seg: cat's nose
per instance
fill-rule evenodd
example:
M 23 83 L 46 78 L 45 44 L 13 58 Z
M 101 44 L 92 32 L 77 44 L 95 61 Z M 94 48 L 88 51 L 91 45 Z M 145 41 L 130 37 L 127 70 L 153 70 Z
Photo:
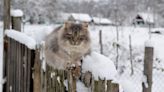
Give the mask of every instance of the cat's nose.
M 75 42 L 75 45 L 79 45 L 79 42 Z
M 72 45 L 76 45 L 76 42 L 74 41 L 73 40 Z

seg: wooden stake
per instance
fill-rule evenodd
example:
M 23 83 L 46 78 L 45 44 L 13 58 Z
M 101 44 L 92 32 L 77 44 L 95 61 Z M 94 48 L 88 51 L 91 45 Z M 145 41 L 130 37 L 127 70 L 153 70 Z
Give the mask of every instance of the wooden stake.
M 148 87 L 145 86 L 144 83 L 142 84 L 143 88 L 143 92 L 152 92 L 152 77 L 153 63 L 153 56 L 154 52 L 153 51 L 153 47 L 145 47 L 145 51 L 144 64 L 144 74 L 147 78 Z

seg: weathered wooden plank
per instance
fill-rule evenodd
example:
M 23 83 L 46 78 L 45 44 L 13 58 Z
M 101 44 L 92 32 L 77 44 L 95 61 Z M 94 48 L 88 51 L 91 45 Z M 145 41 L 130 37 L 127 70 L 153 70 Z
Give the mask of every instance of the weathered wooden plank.
M 106 83 L 105 85 L 105 80 L 94 80 L 94 90 L 93 88 L 94 92 L 105 92 L 105 87 Z
M 32 50 L 28 49 L 28 66 L 27 70 L 28 68 L 27 75 L 28 76 L 27 83 L 27 92 L 30 92 L 30 88 L 31 80 L 31 51 Z
M 47 65 L 46 66 L 46 73 L 45 71 L 46 79 L 46 92 L 65 92 L 64 79 L 65 81 L 66 74 L 64 70 L 57 70 L 52 68 L 51 66 Z
M 21 57 L 20 68 L 21 70 L 20 71 L 21 75 L 20 73 L 21 78 L 20 81 L 21 79 L 20 85 L 21 83 L 21 89 L 20 87 L 21 92 L 24 92 L 24 60 L 25 50 L 24 52 L 25 48 L 25 45 L 21 44 Z
M 12 91 L 14 91 L 14 85 L 13 87 L 14 83 L 14 58 L 15 60 L 14 53 L 15 55 L 14 51 L 15 47 L 14 46 L 14 40 L 11 40 L 11 50 L 10 54 L 11 54 L 10 67 L 10 75 L 11 73 L 10 80 L 11 80 L 10 87 L 10 91 L 14 92 Z
M 18 92 L 21 92 L 21 44 L 18 43 L 18 81 L 19 79 L 18 84 Z
M 10 80 L 11 82 L 10 78 L 11 74 L 10 73 L 10 65 L 11 55 L 10 51 L 11 53 L 11 40 L 12 39 L 8 38 L 9 43 L 8 44 L 8 50 L 7 54 L 8 58 L 7 63 L 7 68 L 6 66 L 7 70 L 6 68 L 7 72 L 7 82 L 6 91 L 9 92 L 10 92 Z
M 4 31 L 6 29 L 10 29 L 10 1 L 12 0 L 4 0 Z
M 119 92 L 119 84 L 115 83 L 111 83 L 113 82 L 111 80 L 107 80 L 107 92 Z
M 144 74 L 147 78 L 148 87 L 146 87 L 144 83 L 142 84 L 143 88 L 143 92 L 152 92 L 152 78 L 153 64 L 153 59 L 154 51 L 153 47 L 145 47 L 145 51 L 144 62 Z
M 15 86 L 15 92 L 18 92 L 18 82 L 19 84 L 18 73 L 19 73 L 18 70 L 18 64 L 17 66 L 18 62 L 18 57 L 19 59 L 18 54 L 18 42 L 16 40 L 15 45 L 15 58 L 16 56 L 15 65 L 15 84 L 14 82 Z
M 41 64 L 39 56 L 40 56 L 38 51 L 36 49 L 35 53 L 35 57 L 34 68 L 34 88 L 33 92 L 41 92 Z
M 22 92 L 27 92 L 27 65 L 28 67 L 27 62 L 27 47 L 25 47 L 25 51 L 24 60 L 24 80 L 23 78 L 24 84 L 24 91 Z

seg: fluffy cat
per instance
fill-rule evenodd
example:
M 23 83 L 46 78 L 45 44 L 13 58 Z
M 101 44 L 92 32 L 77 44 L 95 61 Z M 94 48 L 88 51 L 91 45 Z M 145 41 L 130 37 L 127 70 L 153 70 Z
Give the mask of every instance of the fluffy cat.
M 45 52 L 46 60 L 47 64 L 51 66 L 56 69 L 66 69 L 70 67 L 72 66 L 70 65 L 80 66 L 81 63 L 80 62 L 81 58 L 90 52 L 90 37 L 88 29 L 88 25 L 89 24 L 85 23 L 78 24 L 71 22 L 66 21 L 64 25 L 57 28 L 51 33 L 47 36 L 45 41 L 46 45 Z

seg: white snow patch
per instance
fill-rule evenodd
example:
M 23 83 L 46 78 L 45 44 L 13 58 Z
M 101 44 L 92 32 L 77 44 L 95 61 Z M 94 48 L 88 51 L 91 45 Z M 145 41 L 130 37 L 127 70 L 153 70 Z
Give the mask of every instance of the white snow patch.
M 56 77 L 56 73 L 54 72 L 51 73 L 51 77 L 52 79 L 55 75 Z
M 142 79 L 142 83 L 143 82 L 145 87 L 148 88 L 147 77 L 146 75 L 143 75 Z
M 36 41 L 32 38 L 23 33 L 19 32 L 15 30 L 6 30 L 5 33 L 7 36 L 25 45 L 29 48 L 31 49 L 35 49 L 36 47 Z
M 89 55 L 84 58 L 83 57 L 82 72 L 84 73 L 88 71 L 92 72 L 93 75 L 95 80 L 98 80 L 100 77 L 100 79 L 104 79 L 105 78 L 106 80 L 110 80 L 114 79 L 117 73 L 115 66 L 113 62 L 114 61 L 112 61 L 108 58 L 98 53 L 94 52 L 92 52 L 91 55 Z
M 148 39 L 145 43 L 145 46 L 148 47 L 153 47 L 154 45 L 153 41 L 149 40 Z
M 45 72 L 46 70 L 46 63 L 45 50 L 45 43 L 46 42 L 42 41 L 39 47 L 40 49 L 40 59 L 42 62 L 42 68 Z
M 37 25 L 33 24 L 35 25 L 25 25 L 24 28 L 26 29 L 23 30 L 25 34 L 26 34 L 36 40 L 37 43 L 40 43 L 45 40 L 46 36 L 52 32 L 53 30 L 59 26 L 61 25 Z
M 57 76 L 57 80 L 59 84 L 61 84 L 60 80 L 60 76 Z
M 76 91 L 79 92 L 91 92 L 91 88 L 89 88 L 85 87 L 85 86 L 81 81 L 77 81 L 76 84 Z M 65 79 L 64 84 L 66 88 L 67 91 L 68 89 L 68 80 L 66 80 Z
M 22 17 L 23 15 L 23 11 L 19 9 L 14 9 L 16 10 L 11 10 L 11 16 L 16 17 Z
M 128 79 L 124 78 L 124 79 L 119 81 L 119 83 L 121 87 L 123 90 L 123 92 L 134 92 L 135 88 L 136 90 L 136 86 L 135 82 L 130 79 Z

